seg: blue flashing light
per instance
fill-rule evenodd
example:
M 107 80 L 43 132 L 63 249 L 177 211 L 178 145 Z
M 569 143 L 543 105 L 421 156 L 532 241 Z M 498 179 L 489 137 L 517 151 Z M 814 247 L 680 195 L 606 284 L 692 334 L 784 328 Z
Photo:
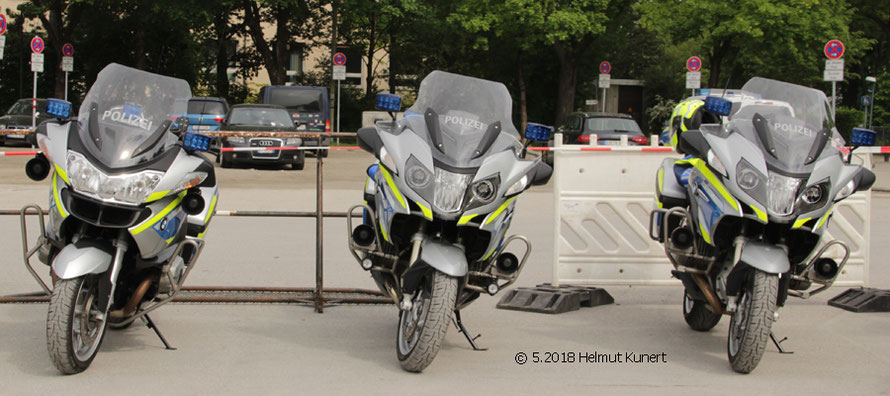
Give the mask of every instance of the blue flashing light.
M 379 110 L 390 112 L 398 112 L 401 108 L 401 97 L 397 95 L 391 94 L 381 93 L 377 93 L 375 100 L 375 108 Z
M 72 105 L 70 102 L 64 100 L 58 99 L 47 99 L 46 113 L 58 119 L 63 120 L 70 118 Z
M 535 141 L 549 141 L 553 133 L 553 127 L 535 123 L 528 123 L 525 130 L 525 137 L 530 140 Z
M 698 94 L 701 95 L 705 96 L 710 95 L 711 91 L 711 89 L 707 88 L 702 88 L 698 90 Z
M 720 97 L 712 96 L 708 96 L 705 100 L 705 108 L 706 110 L 721 116 L 727 116 L 731 113 L 732 105 L 731 101 Z
M 183 138 L 183 142 L 182 144 L 185 149 L 189 151 L 209 151 L 211 146 L 212 138 L 208 136 L 202 134 L 196 133 L 186 133 Z
M 871 146 L 875 145 L 876 139 L 876 132 L 868 129 L 862 128 L 853 128 L 851 135 L 851 144 L 854 146 Z

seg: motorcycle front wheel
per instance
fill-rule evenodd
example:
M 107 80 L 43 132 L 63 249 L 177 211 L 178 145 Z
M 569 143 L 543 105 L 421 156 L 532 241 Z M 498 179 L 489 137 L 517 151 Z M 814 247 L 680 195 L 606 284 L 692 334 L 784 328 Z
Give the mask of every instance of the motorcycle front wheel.
M 70 279 L 60 279 L 55 285 L 50 301 L 46 328 L 48 352 L 55 367 L 64 374 L 77 374 L 87 369 L 95 357 L 104 338 L 107 317 L 104 307 L 100 308 L 97 303 L 99 280 L 97 275 L 89 275 Z
M 778 275 L 766 273 L 754 268 L 751 275 L 742 290 L 738 300 L 737 310 L 733 313 L 729 329 L 727 348 L 729 360 L 734 371 L 741 373 L 749 373 L 755 369 L 761 359 L 768 341 L 774 316 L 778 291 Z
M 412 300 L 412 308 L 408 310 L 401 310 L 397 336 L 397 355 L 403 369 L 412 372 L 420 372 L 432 362 L 438 352 L 452 316 L 457 292 L 457 279 L 435 270 L 426 277 L 422 285 L 415 294 Z

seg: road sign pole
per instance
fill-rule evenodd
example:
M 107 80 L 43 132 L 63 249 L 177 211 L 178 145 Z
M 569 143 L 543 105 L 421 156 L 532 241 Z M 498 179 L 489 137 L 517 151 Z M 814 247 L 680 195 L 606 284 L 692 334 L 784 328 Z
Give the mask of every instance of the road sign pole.
M 836 81 L 832 81 L 832 113 L 833 119 L 836 123 Z
M 603 88 L 602 101 L 601 111 L 604 112 L 605 112 L 606 98 L 606 88 Z
M 65 78 L 64 89 L 65 90 L 64 95 L 64 100 L 67 101 L 68 95 L 68 73 L 66 70 L 65 74 Z
M 340 131 L 340 105 L 341 97 L 340 99 L 341 93 L 340 89 L 341 85 L 341 80 L 337 80 L 337 109 L 336 128 L 336 132 L 339 133 Z M 338 140 L 337 141 L 339 142 L 339 138 L 337 138 Z
M 33 86 L 32 103 L 32 128 L 36 128 L 36 111 L 37 83 L 37 72 L 34 72 Z

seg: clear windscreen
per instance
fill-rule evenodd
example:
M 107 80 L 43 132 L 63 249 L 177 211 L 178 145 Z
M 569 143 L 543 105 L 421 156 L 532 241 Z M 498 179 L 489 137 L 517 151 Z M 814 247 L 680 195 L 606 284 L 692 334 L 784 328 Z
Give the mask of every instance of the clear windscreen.
M 176 135 L 166 132 L 173 118 L 186 112 L 187 98 L 191 97 L 190 87 L 185 80 L 155 74 L 112 63 L 102 70 L 81 105 L 79 115 L 80 137 L 91 154 L 108 167 L 115 168 L 127 167 L 151 160 L 177 141 Z
M 489 134 L 496 137 L 485 152 L 491 153 L 501 151 L 519 145 L 519 135 L 512 121 L 512 100 L 506 87 L 501 83 L 439 71 L 433 71 L 422 81 L 416 102 L 406 112 L 405 121 L 410 129 L 430 144 L 434 158 L 448 165 L 461 168 L 478 166 L 482 159 L 477 151 L 486 145 L 480 143 Z M 435 114 L 438 125 L 430 128 L 426 118 L 429 111 Z
M 836 144 L 832 144 L 831 139 L 840 139 L 831 117 L 827 99 L 823 92 L 814 89 L 779 81 L 755 77 L 743 86 L 742 90 L 761 95 L 761 101 L 744 106 L 732 115 L 727 128 L 738 133 L 761 148 L 768 163 L 785 171 L 793 173 L 799 172 L 828 150 L 836 150 Z

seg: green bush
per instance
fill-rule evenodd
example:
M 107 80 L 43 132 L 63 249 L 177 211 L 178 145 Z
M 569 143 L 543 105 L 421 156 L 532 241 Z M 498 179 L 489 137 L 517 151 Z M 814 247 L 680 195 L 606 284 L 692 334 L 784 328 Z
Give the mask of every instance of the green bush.
M 836 123 L 836 127 L 845 140 L 849 141 L 851 132 L 853 128 L 861 126 L 864 120 L 863 119 L 864 115 L 862 111 L 854 108 L 844 107 L 837 108 Z

